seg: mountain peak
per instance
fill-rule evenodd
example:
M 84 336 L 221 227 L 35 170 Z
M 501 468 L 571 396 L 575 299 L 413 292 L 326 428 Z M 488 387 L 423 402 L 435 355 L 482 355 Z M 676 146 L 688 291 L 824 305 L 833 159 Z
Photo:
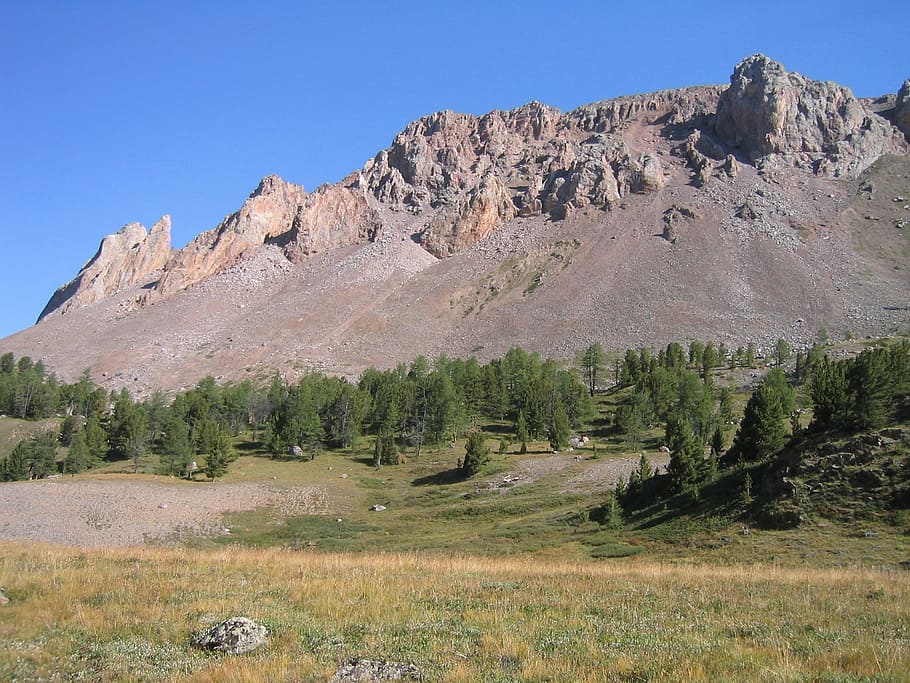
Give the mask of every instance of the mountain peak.
M 807 343 L 817 329 L 888 332 L 905 323 L 908 285 L 899 260 L 906 211 L 893 197 L 906 196 L 907 133 L 910 128 L 910 82 L 897 94 L 866 103 L 847 88 L 792 73 L 765 55 L 755 54 L 736 65 L 728 86 L 697 86 L 600 100 L 564 113 L 537 101 L 479 116 L 444 110 L 413 121 L 357 172 L 311 192 L 274 174 L 264 177 L 236 211 L 178 251 L 170 252 L 167 216 L 149 231 L 134 223 L 104 240 L 94 259 L 52 297 L 37 327 L 19 334 L 17 344 L 39 337 L 79 365 L 146 378 L 168 371 L 169 383 L 213 374 L 271 371 L 288 358 L 345 373 L 425 354 L 498 354 L 515 344 L 550 355 L 570 356 L 593 338 L 618 348 L 687 337 L 739 343 L 782 337 Z M 122 350 L 135 337 L 145 356 L 124 360 L 111 345 L 114 338 Z M 850 240 L 860 231 L 866 241 L 863 254 Z M 69 313 L 65 330 L 55 313 Z M 34 350 L 6 346 L 24 356 Z
M 148 232 L 143 225 L 137 222 L 126 224 L 120 230 L 103 238 L 95 255 L 82 267 L 73 280 L 60 287 L 51 298 L 38 318 L 39 322 L 52 313 L 64 314 L 72 308 L 86 306 L 110 296 L 130 286 L 144 281 L 148 276 L 162 268 L 170 255 L 170 240 L 171 220 L 169 215 L 163 215 Z
M 729 86 L 718 99 L 715 129 L 721 141 L 738 150 L 758 165 L 782 165 L 806 168 L 819 175 L 854 178 L 883 154 L 894 151 L 905 151 L 905 146 L 886 119 L 869 112 L 847 87 L 831 82 L 814 81 L 797 73 L 787 72 L 783 65 L 762 54 L 756 54 L 745 59 L 734 69 Z

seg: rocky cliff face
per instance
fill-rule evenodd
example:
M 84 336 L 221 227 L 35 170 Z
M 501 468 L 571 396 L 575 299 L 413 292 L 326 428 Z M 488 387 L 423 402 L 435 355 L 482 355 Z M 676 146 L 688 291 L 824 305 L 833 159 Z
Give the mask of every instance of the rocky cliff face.
M 166 215 L 153 225 L 149 232 L 140 222 L 127 224 L 117 232 L 104 238 L 97 252 L 91 260 L 85 264 L 73 280 L 57 289 L 40 315 L 39 321 L 53 313 L 62 315 L 71 309 L 89 305 L 106 298 L 134 284 L 141 283 L 164 266 L 170 256 L 170 217 Z
M 888 122 L 865 107 L 848 88 L 829 82 L 814 81 L 796 73 L 788 73 L 783 66 L 763 55 L 753 55 L 737 66 L 731 78 L 730 86 L 719 98 L 714 128 L 722 142 L 738 150 L 754 162 L 770 161 L 808 168 L 821 176 L 854 178 L 883 154 L 904 150 L 904 145 Z
M 664 187 L 663 167 L 655 150 L 623 132 L 628 125 L 664 118 L 671 123 L 702 115 L 716 103 L 718 88 L 695 88 L 625 98 L 589 105 L 564 115 L 535 101 L 512 111 L 495 111 L 480 117 L 443 111 L 414 122 L 395 138 L 391 147 L 379 153 L 362 171 L 363 183 L 377 200 L 395 210 L 427 217 L 419 240 L 428 251 L 440 257 L 458 253 L 517 215 L 524 217 L 546 214 L 557 220 L 586 205 L 606 209 L 631 192 L 646 194 Z
M 910 79 L 905 80 L 897 95 L 894 111 L 894 120 L 895 124 L 904 134 L 908 142 L 910 142 Z
M 308 195 L 302 186 L 286 182 L 277 176 L 265 177 L 238 211 L 228 217 L 215 229 L 202 233 L 166 264 L 163 276 L 148 292 L 148 298 L 161 298 L 181 290 L 231 266 L 251 250 L 270 243 L 282 246 L 289 260 L 297 261 L 309 254 L 374 239 L 381 229 L 381 224 L 374 210 L 369 207 L 363 192 L 343 185 L 325 186 Z
M 617 98 L 584 106 L 564 114 L 539 102 L 480 116 L 443 111 L 414 121 L 359 171 L 339 183 L 312 192 L 272 175 L 264 179 L 239 210 L 171 256 L 165 218 L 148 237 L 137 223 L 104 240 L 97 256 L 70 282 L 55 293 L 42 315 L 88 305 L 163 270 L 136 299 L 141 304 L 164 299 L 227 269 L 266 246 L 278 246 L 289 263 L 297 263 L 328 249 L 376 241 L 387 228 L 407 232 L 425 250 L 439 259 L 454 256 L 489 238 L 517 218 L 562 221 L 586 210 L 609 212 L 636 195 L 656 197 L 671 182 L 687 182 L 677 172 L 682 162 L 691 185 L 699 189 L 711 182 L 731 183 L 744 162 L 755 166 L 771 181 L 780 169 L 805 169 L 817 177 L 854 178 L 883 154 L 906 152 L 910 126 L 910 81 L 895 95 L 868 102 L 858 100 L 844 86 L 808 79 L 759 54 L 737 65 L 728 87 L 703 86 Z
M 231 265 L 248 249 L 260 246 L 270 237 L 276 237 L 289 229 L 298 208 L 302 203 L 306 195 L 304 187 L 286 182 L 275 175 L 264 178 L 238 211 L 227 217 L 218 227 L 202 233 L 176 254 L 166 265 L 164 274 L 154 288 L 155 296 L 165 296 L 183 289 Z

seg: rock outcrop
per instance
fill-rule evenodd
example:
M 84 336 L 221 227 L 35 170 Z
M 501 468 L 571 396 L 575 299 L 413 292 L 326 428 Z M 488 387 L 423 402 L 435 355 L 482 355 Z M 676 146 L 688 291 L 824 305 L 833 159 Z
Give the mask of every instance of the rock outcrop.
M 65 314 L 70 308 L 85 306 L 110 296 L 134 284 L 141 283 L 164 266 L 171 254 L 170 243 L 171 220 L 166 214 L 148 230 L 140 223 L 127 224 L 117 232 L 103 239 L 96 254 L 82 268 L 73 280 L 59 288 L 54 294 L 38 318 L 39 321 L 52 313 Z
M 261 246 L 269 237 L 277 237 L 289 230 L 299 207 L 307 194 L 302 186 L 286 182 L 277 176 L 269 176 L 264 178 L 238 211 L 225 218 L 218 227 L 202 233 L 180 251 L 167 263 L 164 274 L 154 289 L 155 295 L 165 296 L 185 288 L 233 264 L 248 248 Z
M 302 186 L 287 182 L 276 176 L 265 177 L 239 210 L 228 217 L 215 229 L 202 233 L 168 262 L 162 277 L 150 292 L 150 296 L 164 297 L 189 286 L 234 264 L 248 251 L 268 243 L 281 245 L 290 261 L 298 261 L 307 255 L 333 248 L 375 239 L 381 229 L 381 223 L 375 210 L 369 206 L 364 191 L 346 185 L 323 186 L 312 193 L 306 193 Z
M 498 227 L 515 216 L 517 211 L 507 188 L 497 176 L 490 175 L 481 180 L 478 186 L 468 192 L 447 210 L 437 215 L 421 235 L 421 243 L 427 251 L 440 258 L 459 252 L 466 247 L 487 237 Z
M 446 111 L 422 118 L 409 125 L 393 142 L 362 169 L 363 186 L 378 200 L 394 210 L 429 216 L 420 235 L 421 245 L 439 258 L 455 254 L 490 235 L 498 227 L 518 215 L 526 217 L 547 213 L 559 220 L 572 210 L 590 205 L 607 209 L 627 193 L 651 193 L 663 187 L 665 181 L 659 157 L 649 149 L 637 149 L 622 138 L 621 131 L 631 120 L 664 118 L 668 121 L 703 115 L 715 99 L 710 88 L 692 89 L 678 93 L 670 91 L 594 104 L 564 115 L 535 101 L 511 111 L 495 111 L 480 117 Z
M 342 185 L 325 185 L 305 197 L 297 209 L 288 231 L 276 238 L 274 242 L 283 246 L 286 256 L 291 260 L 297 262 L 309 255 L 337 247 L 375 240 L 381 233 L 382 223 L 376 210 L 370 207 L 364 192 L 356 188 Z
M 374 683 L 384 681 L 411 680 L 420 680 L 421 676 L 418 668 L 413 665 L 395 662 L 362 658 L 355 658 L 340 663 L 330 683 Z
M 905 80 L 897 95 L 894 110 L 894 123 L 905 136 L 908 142 L 910 142 L 910 79 Z
M 902 144 L 887 121 L 866 108 L 846 87 L 830 82 L 814 81 L 796 73 L 788 73 L 782 65 L 758 53 L 746 59 L 735 68 L 729 87 L 719 98 L 714 128 L 723 142 L 739 150 L 753 162 L 760 163 L 763 158 L 782 156 L 785 164 L 812 169 L 817 175 L 854 178 L 883 154 L 903 149 Z

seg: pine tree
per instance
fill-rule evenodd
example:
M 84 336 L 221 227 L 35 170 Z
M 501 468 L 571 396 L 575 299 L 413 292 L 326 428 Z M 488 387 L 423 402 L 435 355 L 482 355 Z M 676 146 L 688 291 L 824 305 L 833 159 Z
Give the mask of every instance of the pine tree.
M 88 418 L 82 431 L 85 435 L 85 440 L 93 461 L 101 461 L 108 453 L 110 448 L 108 434 L 106 430 L 102 424 L 98 415 L 93 412 Z
M 781 338 L 777 340 L 775 348 L 775 357 L 777 366 L 779 367 L 785 364 L 791 356 L 792 350 L 788 342 L 785 339 Z
M 724 451 L 724 438 L 722 430 L 720 426 L 717 426 L 712 436 L 711 443 L 711 453 L 712 457 L 719 458 Z
M 80 430 L 73 435 L 70 441 L 67 454 L 64 460 L 64 472 L 70 474 L 78 473 L 89 469 L 95 465 L 97 461 L 93 458 L 86 439 L 86 435 L 84 430 Z
M 128 392 L 124 388 L 116 400 L 110 428 L 110 448 L 111 456 L 115 458 L 127 458 L 132 460 L 134 465 L 134 471 L 138 471 L 139 462 L 148 444 L 147 421 L 145 414 L 141 407 L 133 403 Z
M 622 509 L 618 501 L 619 493 L 614 491 L 614 495 L 611 496 L 608 511 L 607 526 L 612 529 L 620 529 L 623 524 Z
M 638 472 L 638 479 L 642 484 L 653 476 L 653 470 L 649 461 L 646 455 L 642 454 L 640 458 Z
M 462 466 L 462 470 L 466 476 L 473 476 L 480 472 L 490 459 L 490 450 L 486 443 L 486 438 L 482 431 L 474 431 L 468 437 L 466 447 L 466 451 Z
M 190 440 L 189 429 L 185 421 L 173 412 L 169 412 L 165 419 L 162 432 L 155 446 L 155 450 L 159 455 L 160 463 L 159 472 L 172 476 L 184 473 L 192 459 L 193 450 Z
M 69 446 L 74 436 L 78 429 L 78 421 L 76 417 L 72 415 L 68 415 L 61 424 L 58 438 L 61 445 L 65 446 Z
M 555 408 L 549 433 L 550 446 L 552 450 L 562 450 L 568 447 L 569 438 L 571 431 L 569 421 L 563 406 L 560 404 Z
M 377 469 L 383 465 L 387 465 L 396 464 L 398 452 L 393 435 L 388 431 L 382 431 L 377 437 L 374 446 L 374 453 L 373 455 L 374 465 Z
M 18 443 L 7 458 L 0 462 L 0 481 L 20 481 L 28 478 L 31 461 L 31 451 L 27 441 L 23 440 Z
M 198 450 L 199 454 L 203 456 L 204 460 L 203 468 L 206 474 L 213 481 L 227 472 L 228 465 L 232 458 L 230 443 L 228 435 L 223 427 L 215 421 L 205 421 L 201 426 Z
M 582 376 L 587 384 L 590 397 L 595 394 L 597 383 L 604 372 L 606 360 L 606 355 L 600 343 L 594 342 L 583 352 L 580 361 Z
M 677 492 L 695 492 L 702 477 L 700 471 L 704 463 L 703 449 L 686 421 L 674 418 L 667 423 L 665 435 L 667 444 L 671 451 L 670 461 L 667 469 L 673 489 Z
M 741 490 L 740 497 L 740 501 L 746 506 L 750 506 L 753 501 L 752 491 L 753 483 L 750 475 L 746 473 Z
M 731 389 L 725 386 L 719 389 L 718 394 L 718 417 L 723 424 L 729 424 L 733 419 L 733 397 Z
M 850 363 L 847 371 L 849 391 L 853 399 L 850 412 L 852 424 L 858 429 L 878 428 L 884 425 L 889 417 L 892 394 L 889 390 L 893 378 L 889 376 L 888 351 L 883 349 L 863 352 Z
M 701 368 L 704 350 L 705 348 L 703 343 L 697 340 L 694 340 L 690 343 L 689 348 L 688 363 L 690 367 L 697 368 Z
M 521 444 L 519 454 L 523 454 L 527 453 L 527 443 L 529 437 L 526 418 L 523 411 L 519 411 L 516 429 L 516 440 Z
M 729 453 L 734 461 L 760 461 L 781 450 L 787 441 L 787 418 L 795 407 L 795 397 L 780 369 L 776 368 L 768 373 L 765 380 L 751 396 L 744 411 L 744 416 Z

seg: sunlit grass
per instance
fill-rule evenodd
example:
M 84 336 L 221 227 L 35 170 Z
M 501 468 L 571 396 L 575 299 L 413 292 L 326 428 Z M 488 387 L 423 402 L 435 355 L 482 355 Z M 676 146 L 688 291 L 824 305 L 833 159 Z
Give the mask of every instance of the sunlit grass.
M 0 545 L 0 580 L 11 600 L 0 621 L 0 679 L 33 680 L 53 673 L 93 680 L 327 680 L 339 660 L 355 655 L 416 663 L 432 681 L 510 680 L 817 680 L 901 680 L 910 668 L 910 577 L 904 573 L 783 568 L 774 566 L 690 567 L 639 561 L 616 563 L 572 562 L 539 559 L 442 557 L 416 554 L 318 554 L 232 548 L 206 552 L 145 549 L 94 552 L 6 543 Z M 193 649 L 188 642 L 193 632 L 235 615 L 247 615 L 267 625 L 272 634 L 269 647 L 245 657 L 212 656 Z

